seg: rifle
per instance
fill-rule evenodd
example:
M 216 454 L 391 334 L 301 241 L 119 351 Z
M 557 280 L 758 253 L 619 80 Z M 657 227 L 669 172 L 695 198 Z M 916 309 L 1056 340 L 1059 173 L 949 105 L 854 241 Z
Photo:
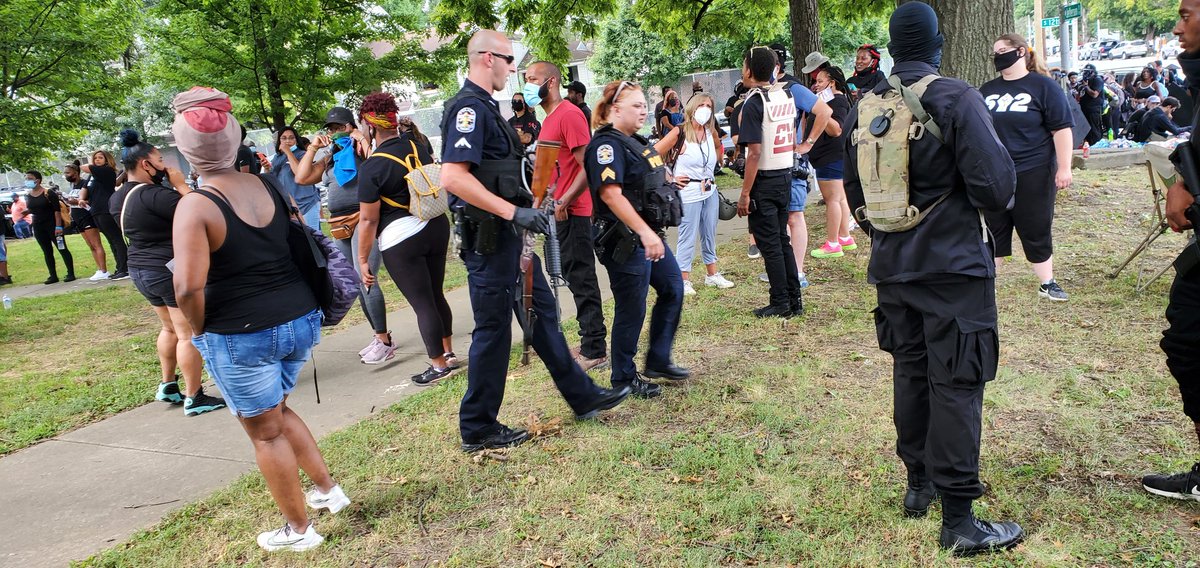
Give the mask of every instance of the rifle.
M 522 279 L 522 300 L 525 315 L 522 322 L 524 347 L 521 364 L 527 366 L 532 346 L 532 338 L 536 316 L 533 300 L 533 286 L 534 280 L 533 259 L 537 236 L 533 231 L 525 231 L 520 264 Z M 553 199 L 546 199 L 550 178 L 555 167 L 561 143 L 549 141 L 539 141 L 536 145 L 533 174 L 530 189 L 533 196 L 533 207 L 544 209 L 548 207 L 552 216 L 554 204 Z M 560 280 L 562 271 L 554 220 L 551 218 L 549 234 L 546 239 L 547 269 L 553 279 Z M 557 262 L 557 268 L 549 264 Z M 557 288 L 555 292 L 557 306 Z

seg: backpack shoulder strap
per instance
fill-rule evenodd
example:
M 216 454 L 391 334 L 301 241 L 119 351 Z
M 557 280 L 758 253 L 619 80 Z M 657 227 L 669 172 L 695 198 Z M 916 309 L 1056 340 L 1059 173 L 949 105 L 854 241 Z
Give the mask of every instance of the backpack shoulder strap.
M 406 168 L 410 173 L 419 168 L 419 161 L 416 167 L 411 163 L 409 159 L 402 159 L 387 153 L 378 151 L 371 154 L 368 159 L 373 158 L 377 156 L 389 159 L 400 164 Z M 380 194 L 381 201 L 395 208 L 408 209 L 408 207 L 385 196 Z M 413 143 L 414 158 L 416 155 L 416 147 Z
M 140 184 L 133 186 L 126 195 L 122 203 L 120 219 L 120 228 L 122 236 L 127 241 L 129 240 L 125 236 L 125 220 L 127 211 L 127 207 L 131 196 L 138 190 L 148 185 L 145 183 L 140 183 Z
M 944 139 L 940 128 L 922 105 L 921 100 L 929 85 L 941 77 L 931 74 L 924 77 L 909 87 L 904 87 L 899 75 L 892 75 L 887 82 L 901 94 L 905 104 L 925 129 L 939 141 L 944 143 Z

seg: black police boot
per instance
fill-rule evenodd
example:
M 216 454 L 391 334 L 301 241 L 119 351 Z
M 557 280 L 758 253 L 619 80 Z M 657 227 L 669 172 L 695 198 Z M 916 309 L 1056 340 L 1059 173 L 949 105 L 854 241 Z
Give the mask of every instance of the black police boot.
M 633 396 L 637 398 L 645 398 L 647 399 L 656 397 L 661 394 L 661 388 L 659 385 L 643 380 L 641 375 L 637 374 L 631 381 L 613 381 L 612 386 L 615 391 L 624 388 L 628 388 Z
M 601 412 L 615 407 L 627 398 L 632 392 L 629 387 L 621 387 L 623 388 L 606 389 L 600 388 L 598 394 L 589 404 L 587 408 L 576 413 L 576 420 L 582 421 L 593 418 Z
M 644 377 L 657 378 L 664 378 L 675 381 L 684 380 L 690 377 L 690 370 L 677 366 L 670 363 L 665 366 L 660 368 L 652 368 L 647 365 L 643 372 Z
M 939 543 L 941 548 L 949 550 L 956 556 L 960 557 L 999 551 L 1013 548 L 1023 540 L 1025 531 L 1015 522 L 992 522 L 976 519 L 971 510 L 972 500 L 947 496 L 942 497 L 943 520 Z
M 791 299 L 789 303 L 789 307 L 792 313 L 792 317 L 797 317 L 802 316 L 804 312 L 803 307 L 802 297 L 798 296 Z
M 790 306 L 781 307 L 773 305 L 769 305 L 753 310 L 753 314 L 758 318 L 778 317 L 786 319 L 792 317 L 793 312 Z
M 909 472 L 907 488 L 903 503 L 905 517 L 914 518 L 924 517 L 927 513 L 931 502 L 937 498 L 937 490 L 925 476 Z
M 529 436 L 527 431 L 523 429 L 513 429 L 499 423 L 496 428 L 490 433 L 481 439 L 469 442 L 464 440 L 461 447 L 464 452 L 471 453 L 485 449 L 512 447 L 518 446 L 528 440 Z

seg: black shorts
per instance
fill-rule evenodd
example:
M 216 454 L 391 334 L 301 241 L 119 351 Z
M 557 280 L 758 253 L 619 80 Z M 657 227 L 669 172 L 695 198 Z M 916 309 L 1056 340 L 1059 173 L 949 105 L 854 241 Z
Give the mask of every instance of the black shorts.
M 135 267 L 129 267 L 130 276 L 137 290 L 149 301 L 152 306 L 177 308 L 173 283 L 173 274 L 166 270 L 154 270 Z
M 1014 228 L 1019 236 L 1026 259 L 1032 263 L 1039 263 L 1050 259 L 1053 252 L 1052 227 L 1057 191 L 1055 183 L 1056 164 L 1049 164 L 1017 174 L 1014 206 L 1012 210 L 1000 213 L 989 213 L 984 216 L 994 237 L 996 257 L 1002 258 L 1012 256 L 1012 241 Z
M 70 209 L 71 220 L 74 225 L 76 231 L 81 232 L 88 229 L 96 228 L 95 222 L 90 212 L 86 209 L 74 207 Z

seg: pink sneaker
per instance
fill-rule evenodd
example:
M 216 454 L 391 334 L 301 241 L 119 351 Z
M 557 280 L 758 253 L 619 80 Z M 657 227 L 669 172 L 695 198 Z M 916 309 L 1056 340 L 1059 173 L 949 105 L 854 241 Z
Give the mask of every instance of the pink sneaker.
M 839 237 L 839 245 L 843 251 L 851 251 L 857 248 L 856 242 L 852 236 L 845 238 Z
M 818 249 L 811 251 L 811 256 L 818 259 L 842 257 L 844 255 L 843 248 L 840 244 L 827 242 Z

